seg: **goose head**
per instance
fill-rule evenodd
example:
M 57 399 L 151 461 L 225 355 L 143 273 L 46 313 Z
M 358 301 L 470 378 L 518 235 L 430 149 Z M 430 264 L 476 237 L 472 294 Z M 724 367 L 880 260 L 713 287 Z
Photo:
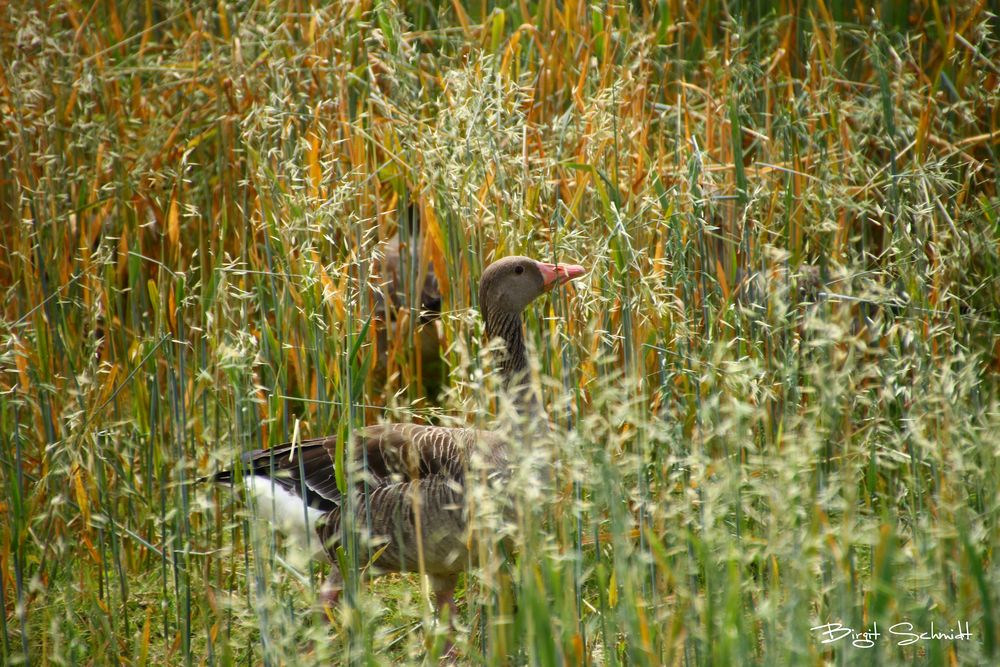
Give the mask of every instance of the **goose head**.
M 518 315 L 535 299 L 550 290 L 584 274 L 585 270 L 582 266 L 570 264 L 553 264 L 541 262 L 522 256 L 509 256 L 495 261 L 484 270 L 480 283 L 479 302 L 485 318 L 488 322 L 494 317 Z

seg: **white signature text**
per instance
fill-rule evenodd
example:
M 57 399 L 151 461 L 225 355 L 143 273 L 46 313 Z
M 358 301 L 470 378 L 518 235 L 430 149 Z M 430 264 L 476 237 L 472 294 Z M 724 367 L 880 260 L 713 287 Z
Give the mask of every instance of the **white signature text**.
M 932 622 L 928 631 L 921 632 L 914 629 L 914 625 L 909 622 L 900 622 L 889 627 L 886 633 L 879 632 L 877 623 L 873 622 L 871 628 L 859 631 L 838 623 L 830 623 L 812 627 L 811 631 L 817 634 L 823 644 L 829 644 L 848 639 L 855 648 L 872 648 L 880 639 L 891 640 L 898 646 L 907 646 L 923 641 L 967 641 L 973 638 L 968 622 L 958 621 L 957 628 L 950 628 L 946 631 L 937 630 Z

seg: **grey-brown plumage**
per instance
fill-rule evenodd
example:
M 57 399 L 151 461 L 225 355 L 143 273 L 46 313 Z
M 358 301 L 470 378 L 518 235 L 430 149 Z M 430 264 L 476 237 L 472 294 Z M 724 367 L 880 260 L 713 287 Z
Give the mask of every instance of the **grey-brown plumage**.
M 738 271 L 736 277 L 735 302 L 750 318 L 761 319 L 771 314 L 784 319 L 793 308 L 815 313 L 818 305 L 825 303 L 840 305 L 850 312 L 852 332 L 856 334 L 866 329 L 878 333 L 882 328 L 881 323 L 905 306 L 907 299 L 905 293 L 889 289 L 870 277 L 861 274 L 850 275 L 842 270 L 835 272 L 835 267 L 830 267 L 830 275 L 825 276 L 818 265 L 802 264 L 794 271 L 780 265 L 768 271 Z
M 440 605 L 450 605 L 457 576 L 471 563 L 464 481 L 473 455 L 489 477 L 503 479 L 508 467 L 507 449 L 502 435 L 482 430 L 407 424 L 385 424 L 360 429 L 354 433 L 352 486 L 346 491 L 352 496 L 346 499 L 337 488 L 335 466 L 336 437 L 320 438 L 247 453 L 243 458 L 242 472 L 252 488 L 263 493 L 258 508 L 268 503 L 287 509 L 285 520 L 302 522 L 332 559 L 345 534 L 345 512 L 351 511 L 349 524 L 378 556 L 373 566 L 380 572 L 423 572 L 429 576 Z M 521 319 L 523 309 L 546 290 L 584 273 L 579 266 L 545 264 L 523 257 L 508 257 L 491 264 L 481 278 L 479 297 L 487 335 L 503 340 L 500 368 L 504 384 L 520 414 L 529 421 L 545 421 L 544 411 L 527 387 L 528 362 Z M 340 572 L 335 564 L 323 591 L 326 602 L 335 602 L 343 585 Z M 220 483 L 234 480 L 234 471 L 224 471 L 213 478 Z
M 816 303 L 824 286 L 819 267 L 803 263 L 797 271 L 791 272 L 785 267 L 773 272 L 749 271 L 743 269 L 737 270 L 735 295 L 737 304 L 753 313 L 766 313 L 770 299 L 774 297 L 785 302 L 800 303 Z
M 420 235 L 415 208 L 409 210 L 408 239 L 403 242 L 399 231 L 379 246 L 378 259 L 373 267 L 381 285 L 374 293 L 375 308 L 378 324 L 375 328 L 377 350 L 373 372 L 376 383 L 385 383 L 391 367 L 390 356 L 398 363 L 405 363 L 406 350 L 412 350 L 419 360 L 424 391 L 432 398 L 437 396 L 443 387 L 444 365 L 441 355 L 441 342 L 436 322 L 440 315 L 442 300 L 439 283 L 432 264 L 425 261 L 422 249 L 423 241 Z

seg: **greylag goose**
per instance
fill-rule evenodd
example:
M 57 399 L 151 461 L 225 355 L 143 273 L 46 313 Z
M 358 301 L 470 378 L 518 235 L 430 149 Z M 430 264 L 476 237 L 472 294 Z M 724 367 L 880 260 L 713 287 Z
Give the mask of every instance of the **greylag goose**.
M 907 299 L 905 292 L 881 286 L 877 281 L 859 274 L 851 277 L 842 270 L 825 278 L 819 266 L 803 263 L 794 271 L 782 266 L 768 271 L 747 271 L 740 269 L 736 276 L 735 303 L 752 318 L 765 317 L 772 305 L 778 306 L 781 314 L 792 308 L 805 307 L 815 312 L 815 306 L 824 302 L 845 305 L 851 312 L 851 333 L 857 334 L 866 329 L 875 334 L 882 333 L 885 316 L 894 316 L 905 306 Z M 830 267 L 833 273 L 837 267 Z
M 384 384 L 388 378 L 390 350 L 403 341 L 411 346 L 416 356 L 425 393 L 432 398 L 437 396 L 443 385 L 444 366 L 441 356 L 441 341 L 435 322 L 440 314 L 442 299 L 438 280 L 431 263 L 423 261 L 422 242 L 416 210 L 413 206 L 400 222 L 401 227 L 405 225 L 409 231 L 407 243 L 402 243 L 400 231 L 379 245 L 379 258 L 375 263 L 374 269 L 383 287 L 374 291 L 375 313 L 379 322 L 376 331 L 377 349 L 373 371 L 376 384 Z M 410 330 L 408 321 L 414 325 Z
M 396 308 L 407 306 L 415 301 L 419 306 L 419 321 L 424 322 L 433 320 L 440 314 L 441 296 L 438 281 L 431 263 L 423 263 L 422 240 L 416 211 L 412 206 L 408 215 L 409 221 L 401 221 L 400 226 L 405 225 L 409 231 L 407 243 L 403 243 L 399 230 L 387 240 L 379 244 L 381 257 L 376 263 L 377 272 L 386 285 L 386 292 L 376 291 L 376 309 L 381 314 L 385 312 L 385 297 L 387 293 L 391 305 Z M 406 292 L 409 287 L 416 298 L 412 300 Z
M 355 464 L 364 479 L 353 487 L 351 502 L 338 491 L 334 462 L 336 437 L 318 438 L 243 454 L 241 468 L 216 473 L 214 482 L 229 483 L 242 472 L 250 495 L 255 496 L 259 515 L 325 554 L 334 564 L 320 594 L 324 603 L 334 605 L 344 585 L 335 554 L 342 541 L 345 512 L 354 512 L 347 524 L 358 531 L 368 530 L 367 544 L 379 554 L 373 565 L 379 572 L 422 572 L 428 575 L 439 612 L 448 607 L 454 613 L 453 594 L 457 579 L 470 561 L 464 482 L 471 452 L 483 452 L 488 472 L 503 475 L 507 462 L 506 438 L 498 433 L 483 430 L 397 423 L 366 427 L 355 431 Z M 585 273 L 579 265 L 549 264 L 514 255 L 496 261 L 483 272 L 478 298 L 487 336 L 504 343 L 498 368 L 513 405 L 524 420 L 546 420 L 536 393 L 528 387 L 528 364 L 521 313 L 539 295 Z
M 784 267 L 772 272 L 750 271 L 740 268 L 736 274 L 735 302 L 753 314 L 759 314 L 767 311 L 769 301 L 773 295 L 789 305 L 808 303 L 816 303 L 823 288 L 823 281 L 818 267 L 804 263 L 794 272 Z M 792 294 L 793 284 L 796 291 Z

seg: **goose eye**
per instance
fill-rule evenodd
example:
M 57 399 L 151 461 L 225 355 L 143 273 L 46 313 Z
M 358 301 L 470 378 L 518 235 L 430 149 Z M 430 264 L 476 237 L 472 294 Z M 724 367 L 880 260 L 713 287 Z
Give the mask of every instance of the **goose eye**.
M 515 273 L 518 274 L 522 274 L 524 271 L 524 267 L 520 265 L 519 265 L 515 267 Z

